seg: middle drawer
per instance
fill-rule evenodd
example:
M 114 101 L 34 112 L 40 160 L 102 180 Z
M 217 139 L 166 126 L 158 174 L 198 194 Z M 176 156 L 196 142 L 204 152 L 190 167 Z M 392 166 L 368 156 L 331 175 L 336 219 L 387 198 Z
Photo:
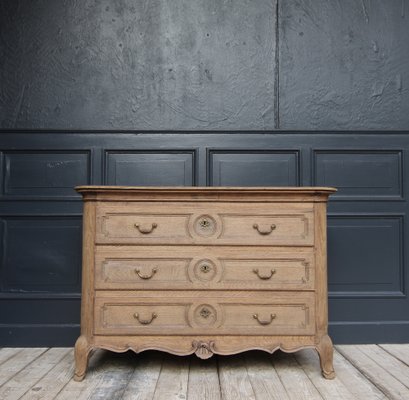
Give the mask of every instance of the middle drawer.
M 95 289 L 151 289 L 155 290 L 166 289 L 177 289 L 181 290 L 198 289 L 242 289 L 255 290 L 259 289 L 280 290 L 313 290 L 315 277 L 314 258 L 314 248 L 296 247 L 289 249 L 258 247 L 213 247 L 197 246 L 193 247 L 155 246 L 97 246 L 95 265 Z

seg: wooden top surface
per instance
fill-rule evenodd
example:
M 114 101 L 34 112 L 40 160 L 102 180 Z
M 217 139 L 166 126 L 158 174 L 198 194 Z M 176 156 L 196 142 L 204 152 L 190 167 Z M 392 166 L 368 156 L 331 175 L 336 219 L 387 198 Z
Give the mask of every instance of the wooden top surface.
M 203 192 L 204 193 L 225 193 L 248 193 L 252 192 L 265 193 L 278 193 L 317 194 L 331 194 L 337 191 L 337 189 L 332 187 L 309 187 L 305 186 L 299 187 L 288 187 L 284 186 L 280 187 L 223 187 L 215 186 L 211 187 L 187 186 L 107 186 L 85 185 L 83 186 L 77 186 L 75 189 L 80 193 L 92 193 L 121 192 L 125 193 L 138 192 L 153 192 L 157 193 L 161 192 L 172 193 L 178 192 L 191 193 Z
M 326 187 L 175 187 L 153 186 L 149 187 L 135 186 L 77 186 L 76 190 L 81 193 L 86 201 L 102 201 L 106 202 L 113 201 L 194 201 L 198 202 L 202 201 L 222 202 L 220 201 L 235 202 L 241 201 L 258 202 L 323 202 L 327 201 L 329 195 L 335 192 L 336 188 Z

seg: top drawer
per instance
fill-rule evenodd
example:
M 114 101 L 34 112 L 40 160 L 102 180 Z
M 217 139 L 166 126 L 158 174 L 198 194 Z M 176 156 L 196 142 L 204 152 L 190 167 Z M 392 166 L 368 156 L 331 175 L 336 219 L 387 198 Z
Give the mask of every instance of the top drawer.
M 96 233 L 96 242 L 100 244 L 200 244 L 223 245 L 263 245 L 308 246 L 313 245 L 314 239 L 313 208 L 312 204 L 260 203 L 147 203 L 118 203 L 99 204 L 97 210 Z

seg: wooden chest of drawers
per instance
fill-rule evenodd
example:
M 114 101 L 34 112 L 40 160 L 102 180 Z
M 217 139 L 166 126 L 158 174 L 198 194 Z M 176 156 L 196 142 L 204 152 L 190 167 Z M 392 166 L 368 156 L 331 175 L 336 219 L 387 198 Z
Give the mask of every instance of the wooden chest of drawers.
M 333 379 L 332 344 L 327 332 L 326 212 L 326 201 L 334 188 L 245 188 L 205 187 L 178 188 L 84 186 L 76 188 L 84 198 L 81 334 L 75 345 L 75 380 L 83 380 L 92 349 L 101 348 L 121 352 L 131 349 L 136 352 L 151 349 L 161 350 L 180 355 L 196 354 L 199 358 L 208 358 L 215 354 L 232 354 L 251 349 L 260 349 L 271 353 L 278 349 L 289 352 L 308 347 L 314 347 L 318 352 L 324 377 Z

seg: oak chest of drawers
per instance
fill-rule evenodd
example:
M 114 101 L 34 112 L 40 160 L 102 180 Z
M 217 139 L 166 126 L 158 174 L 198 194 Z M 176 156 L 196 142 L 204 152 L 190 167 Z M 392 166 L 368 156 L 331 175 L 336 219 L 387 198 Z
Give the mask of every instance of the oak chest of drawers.
M 196 354 L 199 358 L 208 358 L 215 354 L 232 354 L 247 350 L 258 349 L 273 352 L 278 349 L 289 352 L 308 347 L 315 348 L 318 352 L 324 377 L 333 379 L 332 344 L 327 332 L 326 210 L 327 198 L 336 189 L 315 187 L 275 188 L 192 187 L 188 188 L 82 186 L 77 188 L 84 200 L 81 335 L 75 345 L 75 380 L 83 380 L 92 349 L 100 348 L 121 352 L 131 349 L 136 352 L 151 349 L 161 350 L 180 355 Z

